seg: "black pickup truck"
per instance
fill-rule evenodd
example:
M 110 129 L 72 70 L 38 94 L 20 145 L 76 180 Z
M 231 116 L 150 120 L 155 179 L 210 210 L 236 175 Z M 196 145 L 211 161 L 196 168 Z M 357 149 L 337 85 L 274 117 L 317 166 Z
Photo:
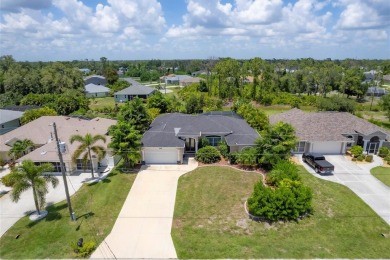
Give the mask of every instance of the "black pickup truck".
M 304 153 L 302 157 L 302 160 L 314 168 L 317 173 L 332 173 L 334 170 L 334 166 L 326 160 L 324 156 L 320 154 L 312 153 Z

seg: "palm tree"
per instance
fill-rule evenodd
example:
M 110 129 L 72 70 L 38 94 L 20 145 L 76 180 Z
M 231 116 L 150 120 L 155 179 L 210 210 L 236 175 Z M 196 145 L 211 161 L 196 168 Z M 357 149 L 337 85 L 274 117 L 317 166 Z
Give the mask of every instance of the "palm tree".
M 78 158 L 82 155 L 82 159 L 85 166 L 87 163 L 89 158 L 90 165 L 91 163 L 91 168 L 92 178 L 94 178 L 94 173 L 92 161 L 92 156 L 91 152 L 98 156 L 97 157 L 99 161 L 104 158 L 104 157 L 106 153 L 104 146 L 94 145 L 97 141 L 101 140 L 105 143 L 106 142 L 106 138 L 105 137 L 101 135 L 97 135 L 93 136 L 92 134 L 87 133 L 84 137 L 80 135 L 72 135 L 70 139 L 70 143 L 73 144 L 77 140 L 80 144 L 77 148 L 72 157 L 72 162 L 76 163 Z
M 29 139 L 25 139 L 23 140 L 17 140 L 12 146 L 12 147 L 8 153 L 9 156 L 12 156 L 14 161 L 19 158 L 22 157 L 29 148 L 34 147 L 34 143 L 30 140 Z
M 40 209 L 42 209 L 46 201 L 45 196 L 48 192 L 48 185 L 50 182 L 54 189 L 59 183 L 57 177 L 43 173 L 53 171 L 53 165 L 49 163 L 39 165 L 35 165 L 33 161 L 29 160 L 24 160 L 21 165 L 12 169 L 10 173 L 14 182 L 12 191 L 10 195 L 13 202 L 18 202 L 22 193 L 30 188 L 32 188 L 35 205 L 38 215 L 40 215 Z

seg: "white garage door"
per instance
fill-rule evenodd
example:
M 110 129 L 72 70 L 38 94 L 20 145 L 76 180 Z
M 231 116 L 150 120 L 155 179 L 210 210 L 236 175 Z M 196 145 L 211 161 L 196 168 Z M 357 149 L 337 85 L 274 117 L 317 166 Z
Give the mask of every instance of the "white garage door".
M 169 148 L 165 147 L 159 148 L 153 148 L 149 147 L 144 149 L 144 160 L 146 164 L 176 164 L 178 159 L 178 153 L 176 148 Z
M 316 153 L 327 154 L 341 154 L 341 149 L 342 143 L 340 142 L 315 142 L 317 143 L 313 143 L 313 145 L 312 152 Z

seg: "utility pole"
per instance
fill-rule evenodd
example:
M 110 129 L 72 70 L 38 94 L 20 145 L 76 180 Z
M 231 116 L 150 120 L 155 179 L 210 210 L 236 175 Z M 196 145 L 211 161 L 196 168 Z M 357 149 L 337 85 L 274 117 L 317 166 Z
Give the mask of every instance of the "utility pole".
M 63 178 L 66 196 L 66 198 L 70 215 L 72 221 L 76 221 L 74 213 L 72 209 L 69 193 L 68 188 L 66 176 L 64 164 L 59 142 L 58 137 L 56 126 L 56 124 L 57 123 L 53 122 L 54 133 L 55 135 L 55 139 L 57 147 L 58 154 L 60 162 L 62 176 Z

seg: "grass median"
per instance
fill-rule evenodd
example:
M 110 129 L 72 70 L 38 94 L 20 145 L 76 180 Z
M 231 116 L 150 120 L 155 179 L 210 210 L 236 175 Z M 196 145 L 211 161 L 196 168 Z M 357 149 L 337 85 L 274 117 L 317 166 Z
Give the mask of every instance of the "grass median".
M 84 242 L 93 241 L 97 247 L 110 232 L 114 224 L 136 176 L 135 174 L 123 174 L 115 169 L 106 179 L 100 182 L 92 184 L 84 184 L 71 198 L 72 205 L 73 209 L 76 213 L 77 221 L 71 222 L 66 202 L 66 200 L 48 207 L 48 213 L 47 217 L 39 221 L 35 222 L 30 221 L 28 217 L 24 217 L 20 220 L 3 235 L 0 240 L 0 257 L 3 259 L 10 259 L 75 258 L 76 254 L 72 250 L 71 243 L 83 238 Z M 14 239 L 18 235 L 20 235 L 18 239 Z
M 254 183 L 260 178 L 259 174 L 242 172 L 226 167 L 202 167 L 181 177 L 179 181 L 176 200 L 172 235 L 177 253 L 179 258 L 390 258 L 390 238 L 385 238 L 381 234 L 390 234 L 390 227 L 381 218 L 347 187 L 319 179 L 309 174 L 304 168 L 300 166 L 300 174 L 304 183 L 313 189 L 314 196 L 313 203 L 314 211 L 313 215 L 298 222 L 260 223 L 249 220 L 244 211 L 244 202 L 252 193 Z

